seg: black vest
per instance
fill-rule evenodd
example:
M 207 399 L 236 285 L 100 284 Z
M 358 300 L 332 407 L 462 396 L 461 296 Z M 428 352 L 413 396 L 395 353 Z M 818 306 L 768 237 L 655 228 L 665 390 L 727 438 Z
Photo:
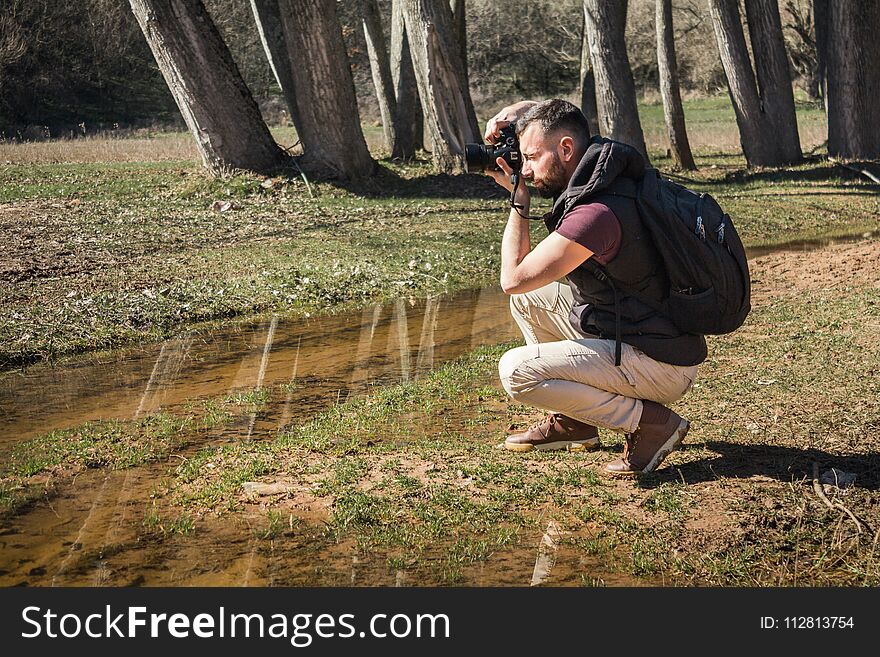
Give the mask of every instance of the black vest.
M 661 300 L 668 287 L 665 271 L 659 256 L 649 236 L 643 228 L 635 203 L 636 180 L 642 177 L 645 169 L 644 158 L 633 148 L 623 143 L 593 136 L 587 150 L 563 193 L 555 200 L 553 210 L 543 217 L 549 231 L 554 231 L 567 213 L 576 206 L 599 202 L 609 207 L 620 222 L 622 240 L 618 254 L 604 267 L 608 274 L 628 287 L 639 291 L 649 299 Z M 616 324 L 615 308 L 619 309 L 621 341 L 634 346 L 656 360 L 670 364 L 686 366 L 699 364 L 708 356 L 704 336 L 683 333 L 666 317 L 636 298 L 620 292 L 615 306 L 614 294 L 609 284 L 596 278 L 588 260 L 566 276 L 575 299 L 570 319 L 575 328 L 587 335 L 614 340 Z

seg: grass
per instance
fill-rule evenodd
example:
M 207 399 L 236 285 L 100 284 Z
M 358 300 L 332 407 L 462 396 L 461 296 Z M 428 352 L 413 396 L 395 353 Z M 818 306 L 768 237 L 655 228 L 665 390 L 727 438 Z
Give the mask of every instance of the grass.
M 561 523 L 567 533 L 563 545 L 638 580 L 683 584 L 739 586 L 816 585 L 878 585 L 880 577 L 873 538 L 880 521 L 876 433 L 880 394 L 876 377 L 866 380 L 865 371 L 880 367 L 878 289 L 855 284 L 832 296 L 823 290 L 791 290 L 758 304 L 741 332 L 712 339 L 713 355 L 702 369 L 699 383 L 679 406 L 696 428 L 685 447 L 671 455 L 668 467 L 634 482 L 603 478 L 598 472 L 620 447 L 618 436 L 603 433 L 603 452 L 579 454 L 539 453 L 515 454 L 494 448 L 506 426 L 523 420 L 523 408 L 506 404 L 503 393 L 490 384 L 501 348 L 484 349 L 441 368 L 424 380 L 383 389 L 370 397 L 338 405 L 305 424 L 290 427 L 270 442 L 212 450 L 191 461 L 186 474 L 170 482 L 168 496 L 190 513 L 247 513 L 239 483 L 259 473 L 262 480 L 299 482 L 307 495 L 326 500 L 330 509 L 325 530 L 334 542 L 353 541 L 363 554 L 384 556 L 390 567 L 405 567 L 417 580 L 442 584 L 469 582 L 474 567 L 539 536 L 548 516 Z M 871 530 L 860 532 L 840 511 L 830 511 L 814 494 L 810 475 L 813 462 L 858 474 L 856 487 L 827 493 L 853 510 Z M 268 506 L 284 517 L 290 502 L 278 498 Z M 602 584 L 602 579 L 585 578 L 584 585 Z M 210 499 L 194 491 L 214 490 Z
M 259 505 L 253 538 L 280 543 L 311 531 L 330 544 L 352 543 L 361 554 L 377 554 L 390 570 L 407 570 L 419 583 L 469 583 L 500 554 L 533 550 L 551 517 L 566 531 L 560 545 L 637 580 L 706 585 L 879 585 L 875 533 L 880 525 L 877 448 L 880 299 L 877 288 L 856 277 L 834 287 L 785 285 L 776 281 L 783 270 L 758 271 L 755 289 L 774 294 L 759 298 L 743 330 L 711 340 L 712 352 L 695 387 L 677 408 L 695 424 L 686 446 L 672 455 L 666 469 L 632 483 L 605 479 L 600 467 L 620 452 L 621 437 L 603 433 L 603 451 L 583 454 L 514 454 L 494 448 L 507 426 L 533 420 L 533 411 L 509 402 L 494 383 L 497 359 L 508 345 L 480 350 L 413 383 L 380 388 L 365 398 L 344 402 L 267 440 L 195 447 L 214 428 L 270 403 L 283 389 L 264 389 L 201 402 L 182 414 L 162 412 L 134 421 L 92 423 L 18 444 L 0 472 L 0 509 L 14 514 L 85 468 L 126 468 L 179 455 L 142 522 L 147 533 L 187 536 L 204 515 L 252 517 Z M 425 162 L 383 162 L 376 180 L 348 188 L 290 180 L 242 176 L 210 181 L 190 159 L 179 159 L 172 134 L 148 142 L 164 153 L 147 162 L 149 144 L 139 144 L 113 162 L 88 161 L 84 151 L 102 144 L 71 142 L 76 163 L 38 153 L 20 158 L 5 144 L 0 149 L 0 214 L 0 369 L 63 355 L 167 337 L 193 326 L 261 313 L 305 314 L 343 310 L 380 300 L 496 283 L 504 215 L 502 196 L 486 178 L 434 176 Z M 687 177 L 688 186 L 714 194 L 733 217 L 747 246 L 759 246 L 861 234 L 876 229 L 878 186 L 817 157 L 789 170 L 744 170 L 728 103 L 709 99 L 689 102 L 687 112 L 701 169 Z M 840 508 L 830 509 L 812 492 L 812 464 L 858 474 L 856 486 L 827 494 L 865 522 L 861 532 Z M 255 502 L 243 493 L 243 483 L 263 480 L 290 483 L 292 493 Z M 642 113 L 655 164 L 668 168 L 659 140 L 658 106 L 645 106 Z M 801 107 L 802 140 L 819 143 L 821 112 Z M 317 526 L 299 518 L 299 505 L 317 501 L 327 511 Z M 580 584 L 601 587 L 606 579 L 583 575 Z M 218 199 L 233 203 L 225 213 L 211 209 Z
M 501 191 L 485 176 L 437 176 L 423 160 L 405 164 L 383 161 L 377 178 L 357 186 L 312 185 L 313 196 L 302 180 L 243 175 L 217 180 L 207 178 L 194 160 L 156 158 L 152 161 L 64 161 L 15 159 L 13 146 L 7 144 L 5 157 L 10 163 L 0 171 L 0 236 L 7 247 L 0 257 L 0 370 L 69 354 L 167 338 L 191 327 L 264 313 L 311 314 L 343 310 L 383 300 L 497 284 L 500 239 L 506 215 Z M 876 187 L 853 172 L 819 159 L 782 171 L 744 171 L 741 156 L 725 148 L 698 144 L 700 171 L 689 177 L 691 187 L 713 193 L 732 215 L 746 244 L 753 246 L 861 233 L 875 228 L 879 204 Z M 726 98 L 689 101 L 690 122 L 714 135 L 737 135 Z M 644 106 L 643 114 L 648 132 L 662 124 L 658 106 Z M 822 115 L 804 106 L 800 119 L 812 126 Z M 655 163 L 662 168 L 670 166 L 669 160 L 655 150 Z M 212 209 L 216 201 L 229 201 L 231 209 L 221 212 Z M 158 150 L 175 137 L 155 137 Z M 537 241 L 544 234 L 537 221 L 532 234 Z M 279 140 L 293 138 L 282 128 Z
M 410 383 L 384 387 L 336 406 L 259 441 L 209 445 L 197 451 L 188 450 L 152 495 L 143 520 L 144 531 L 162 537 L 192 534 L 199 518 L 248 519 L 255 541 L 270 541 L 280 550 L 306 542 L 318 561 L 331 545 L 350 545 L 361 558 L 377 559 L 391 571 L 405 571 L 409 583 L 460 585 L 484 580 L 504 559 L 532 558 L 549 518 L 561 526 L 560 550 L 636 582 L 694 585 L 752 586 L 880 584 L 874 537 L 880 522 L 876 433 L 880 416 L 880 384 L 872 374 L 880 370 L 880 288 L 866 281 L 828 278 L 799 288 L 764 276 L 774 262 L 755 268 L 758 296 L 746 325 L 734 334 L 711 338 L 711 355 L 692 391 L 676 407 L 695 426 L 685 446 L 672 454 L 662 470 L 630 482 L 602 477 L 601 466 L 619 454 L 621 437 L 602 431 L 603 449 L 597 452 L 516 454 L 495 448 L 506 428 L 532 420 L 534 411 L 508 401 L 495 382 L 497 359 L 511 344 L 481 349 Z M 40 490 L 34 474 L 54 472 L 59 482 L 77 466 L 128 467 L 178 448 L 189 430 L 179 428 L 180 421 L 160 413 L 138 422 L 68 430 L 21 445 L 12 461 L 15 476 Z M 811 476 L 814 461 L 822 472 L 832 467 L 856 474 L 856 485 L 846 489 L 827 488 L 826 495 L 854 512 L 864 525 L 858 529 L 840 509 L 828 509 L 814 493 Z M 245 394 L 216 400 L 211 404 L 268 404 L 285 390 L 272 388 L 258 395 Z M 244 482 L 281 483 L 290 492 L 255 500 L 244 493 Z M 573 573 L 574 581 L 586 586 L 606 585 L 606 576 Z M 325 514 L 303 517 L 301 510 L 315 501 Z M 118 445 L 141 444 L 137 459 Z

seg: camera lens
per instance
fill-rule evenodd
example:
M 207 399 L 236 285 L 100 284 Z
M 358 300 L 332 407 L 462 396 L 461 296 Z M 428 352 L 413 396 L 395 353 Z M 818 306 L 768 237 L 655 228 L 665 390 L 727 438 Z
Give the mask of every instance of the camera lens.
M 489 168 L 498 168 L 494 164 L 494 160 L 490 161 L 488 149 L 485 145 L 479 144 L 465 144 L 465 159 L 467 172 L 472 173 L 482 172 Z

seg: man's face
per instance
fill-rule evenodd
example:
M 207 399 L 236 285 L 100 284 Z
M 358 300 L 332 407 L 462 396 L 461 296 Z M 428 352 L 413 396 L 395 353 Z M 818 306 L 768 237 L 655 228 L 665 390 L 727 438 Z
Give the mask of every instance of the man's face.
M 519 137 L 520 150 L 523 157 L 522 174 L 525 179 L 530 180 L 541 196 L 545 198 L 550 198 L 558 195 L 566 188 L 570 175 L 563 162 L 563 156 L 567 161 L 570 157 L 569 149 L 563 147 L 558 136 L 544 134 L 539 124 L 533 123 L 526 128 Z

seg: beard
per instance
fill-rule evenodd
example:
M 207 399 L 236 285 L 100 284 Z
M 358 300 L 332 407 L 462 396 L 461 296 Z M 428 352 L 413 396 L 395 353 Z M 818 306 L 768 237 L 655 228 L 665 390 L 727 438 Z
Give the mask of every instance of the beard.
M 554 153 L 552 162 L 547 172 L 541 178 L 533 177 L 532 183 L 542 198 L 554 198 L 564 191 L 568 183 L 565 171 L 558 155 Z

